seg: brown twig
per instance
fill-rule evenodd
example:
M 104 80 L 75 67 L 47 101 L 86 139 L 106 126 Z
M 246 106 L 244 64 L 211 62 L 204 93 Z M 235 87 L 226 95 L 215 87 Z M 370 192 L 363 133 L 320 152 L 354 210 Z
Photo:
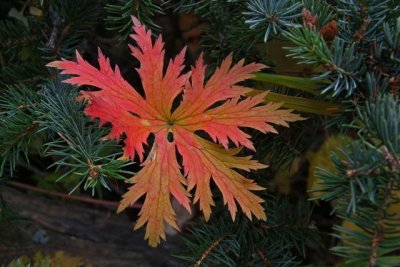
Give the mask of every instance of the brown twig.
M 8 181 L 7 183 L 12 186 L 14 187 L 40 193 L 65 199 L 77 201 L 96 205 L 110 206 L 115 207 L 119 206 L 119 202 L 106 200 L 94 199 L 89 197 L 68 195 L 64 193 L 52 191 L 46 189 L 40 188 L 22 183 L 13 181 Z M 142 205 L 140 204 L 136 204 L 132 206 L 129 208 L 140 209 Z
M 257 250 L 258 255 L 263 262 L 265 266 L 270 266 L 270 263 L 266 255 L 259 249 L 258 252 Z
M 389 204 L 390 198 L 395 184 L 392 180 L 387 186 L 384 199 L 380 209 L 379 210 L 379 217 L 376 230 L 373 237 L 369 259 L 369 266 L 372 267 L 376 267 L 377 265 L 378 250 L 384 238 L 384 221 L 386 216 L 386 210 Z
M 200 259 L 198 260 L 194 266 L 195 267 L 200 267 L 201 265 L 208 256 L 213 249 L 225 238 L 223 237 L 219 237 L 221 238 L 216 239 L 205 251 L 202 255 Z
M 369 259 L 369 263 L 371 267 L 377 266 L 377 260 L 378 254 L 377 254 L 379 247 L 384 239 L 384 221 L 386 216 L 386 210 L 389 205 L 390 198 L 396 185 L 393 180 L 388 183 L 386 190 L 384 199 L 382 204 L 379 210 L 379 218 L 376 230 L 373 237 Z M 389 170 L 395 175 L 397 183 L 399 181 L 399 177 L 398 172 L 400 169 L 400 164 L 398 159 L 390 153 L 385 145 L 384 151 L 387 163 Z

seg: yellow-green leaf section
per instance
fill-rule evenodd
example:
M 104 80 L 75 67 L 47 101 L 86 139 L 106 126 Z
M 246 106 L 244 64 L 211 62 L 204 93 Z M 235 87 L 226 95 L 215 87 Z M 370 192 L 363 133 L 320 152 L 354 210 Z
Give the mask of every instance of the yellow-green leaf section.
M 317 81 L 310 78 L 292 76 L 286 75 L 282 75 L 271 73 L 255 73 L 255 77 L 251 80 L 259 81 L 265 83 L 276 85 L 284 86 L 290 88 L 303 91 L 310 93 L 314 95 L 319 95 L 320 93 L 319 89 L 325 83 L 322 81 Z
M 332 116 L 339 113 L 343 110 L 343 106 L 339 104 L 335 103 L 300 97 L 290 96 L 273 92 L 269 92 L 265 97 L 266 103 L 273 102 L 283 102 L 282 108 L 293 109 L 300 112 L 310 113 L 320 115 Z M 261 90 L 255 89 L 248 93 L 249 96 L 253 96 L 265 91 Z

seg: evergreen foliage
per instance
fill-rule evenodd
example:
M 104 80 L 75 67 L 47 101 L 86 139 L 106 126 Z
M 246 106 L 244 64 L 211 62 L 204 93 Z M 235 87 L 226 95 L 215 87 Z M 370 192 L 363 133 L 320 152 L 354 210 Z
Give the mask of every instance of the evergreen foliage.
M 160 30 L 160 26 L 153 22 L 152 18 L 157 15 L 164 14 L 162 7 L 150 0 L 139 1 L 137 0 L 131 0 L 127 1 L 116 1 L 116 3 L 111 3 L 106 5 L 105 9 L 107 12 L 107 16 L 105 20 L 108 26 L 108 29 L 112 31 L 116 31 L 121 34 L 120 41 L 126 40 L 131 31 L 132 26 L 133 26 L 131 18 L 132 15 L 136 17 L 145 24 L 152 28 Z
M 332 173 L 322 169 L 317 172 L 322 187 L 320 199 L 327 201 L 335 201 L 334 208 L 338 217 L 353 227 L 338 226 L 333 227 L 336 232 L 335 236 L 342 240 L 342 244 L 332 248 L 333 252 L 346 258 L 345 266 L 395 266 L 399 261 L 398 253 L 400 239 L 398 206 L 399 200 L 399 149 L 398 145 L 399 137 L 398 128 L 399 122 L 399 99 L 387 93 L 368 100 L 365 106 L 357 108 L 362 124 L 359 133 L 361 139 L 353 142 L 343 150 L 345 158 L 341 160 L 336 156 L 331 157 L 338 173 Z
M 294 19 L 299 17 L 302 15 L 297 10 L 302 6 L 302 2 L 298 2 L 291 4 L 289 0 L 268 1 L 258 0 L 249 1 L 247 6 L 248 10 L 242 14 L 250 17 L 244 22 L 250 25 L 250 29 L 254 29 L 261 26 L 261 30 L 265 32 L 263 41 L 266 43 L 271 32 L 276 35 L 282 31 L 284 27 L 293 27 L 298 25 L 293 23 Z M 266 29 L 264 29 L 263 25 L 266 25 Z
M 316 229 L 311 226 L 310 222 L 311 208 L 303 202 L 299 202 L 295 205 L 285 198 L 276 198 L 270 195 L 269 200 L 265 206 L 269 218 L 267 222 L 261 222 L 259 221 L 251 222 L 242 216 L 239 216 L 234 224 L 229 223 L 229 217 L 225 214 L 209 223 L 202 222 L 190 230 L 190 236 L 183 238 L 184 245 L 187 249 L 179 254 L 178 257 L 196 266 L 213 266 L 217 265 L 230 266 L 297 266 L 300 262 L 298 256 L 305 256 L 306 242 L 315 242 L 317 248 L 320 241 L 319 236 Z
M 33 136 L 38 128 L 36 110 L 39 98 L 39 96 L 33 91 L 26 87 L 22 87 L 18 88 L 8 87 L 5 95 L 0 97 L 0 109 L 2 110 L 0 114 L 0 128 L 2 129 L 0 132 L 0 146 L 1 156 L 0 175 L 2 175 L 5 168 L 9 170 L 10 174 L 12 175 L 20 155 L 21 153 L 28 162 L 28 156 L 29 144 Z
M 35 2 L 31 5 L 41 11 L 40 16 L 25 15 L 26 5 L 21 8 L 19 20 L 14 21 L 7 19 L 1 21 L 0 34 L 0 42 L 5 49 L 1 51 L 2 67 L 0 74 L 0 86 L 5 89 L 1 96 L 0 117 L 2 131 L 0 139 L 1 152 L 0 159 L 1 164 L 0 176 L 6 168 L 12 177 L 21 153 L 24 157 L 25 161 L 29 162 L 30 143 L 33 138 L 45 138 L 45 145 L 40 149 L 48 156 L 54 156 L 58 158 L 53 164 L 59 167 L 67 165 L 70 169 L 60 179 L 73 172 L 82 172 L 84 177 L 78 185 L 85 181 L 84 189 L 91 188 L 100 183 L 106 186 L 103 176 L 108 177 L 112 175 L 117 179 L 122 177 L 119 173 L 127 163 L 115 160 L 115 154 L 97 156 L 100 152 L 104 153 L 105 148 L 110 145 L 99 141 L 99 130 L 93 125 L 87 128 L 82 112 L 82 104 L 77 105 L 72 93 L 66 93 L 72 90 L 63 86 L 55 86 L 52 81 L 56 76 L 46 69 L 45 65 L 49 60 L 61 57 L 70 58 L 97 21 L 101 8 L 96 1 L 84 1 L 54 1 L 39 3 Z M 98 172 L 100 179 L 90 180 L 89 175 L 97 165 L 101 166 Z M 105 160 L 105 166 L 99 164 L 99 157 Z M 67 144 L 62 144 L 65 138 L 69 138 Z M 48 89 L 58 87 L 57 91 Z M 80 135 L 86 134 L 85 139 Z
M 65 166 L 68 169 L 57 179 L 60 180 L 72 173 L 79 174 L 82 178 L 71 192 L 83 184 L 83 190 L 92 189 L 92 196 L 96 187 L 100 185 L 110 190 L 107 184 L 107 179 L 118 179 L 125 180 L 124 174 L 133 174 L 123 168 L 133 163 L 125 160 L 117 160 L 117 158 L 122 156 L 122 152 L 109 153 L 112 151 L 122 149 L 113 141 L 104 141 L 100 139 L 105 135 L 106 130 L 100 129 L 98 124 L 93 124 L 83 113 L 83 103 L 76 101 L 77 93 L 74 89 L 58 81 L 47 84 L 42 93 L 42 111 L 40 115 L 40 122 L 41 130 L 48 131 L 52 137 L 45 145 L 44 152 L 45 156 L 53 156 L 58 159 L 49 167 L 56 166 L 56 171 Z

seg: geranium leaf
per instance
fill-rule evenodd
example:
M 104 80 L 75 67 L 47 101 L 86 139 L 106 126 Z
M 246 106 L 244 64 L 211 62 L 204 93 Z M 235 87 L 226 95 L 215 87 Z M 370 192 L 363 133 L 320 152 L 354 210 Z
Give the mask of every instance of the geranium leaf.
M 88 102 L 85 111 L 88 116 L 99 118 L 102 124 L 111 123 L 112 129 L 107 138 L 120 138 L 121 135 L 126 134 L 124 152 L 126 157 L 134 159 L 137 154 L 144 167 L 128 181 L 134 184 L 124 196 L 118 211 L 122 210 L 138 201 L 141 197 L 146 196 L 135 229 L 146 224 L 146 238 L 151 246 L 155 246 L 160 242 L 161 238 L 165 239 L 164 221 L 178 230 L 170 198 L 170 194 L 190 212 L 190 191 L 194 189 L 194 204 L 198 201 L 206 219 L 210 218 L 211 208 L 214 204 L 209 182 L 213 180 L 221 192 L 233 219 L 235 219 L 238 204 L 249 219 L 253 216 L 264 221 L 266 217 L 262 204 L 264 200 L 251 191 L 264 190 L 253 181 L 238 173 L 235 169 L 248 171 L 268 167 L 246 156 L 237 156 L 243 146 L 255 150 L 250 136 L 240 128 L 246 127 L 265 132 L 278 133 L 272 124 L 286 126 L 291 122 L 302 119 L 299 115 L 293 114 L 291 110 L 281 110 L 278 103 L 263 105 L 265 93 L 249 98 L 244 97 L 252 89 L 237 85 L 242 81 L 254 77 L 254 73 L 265 67 L 261 64 L 252 63 L 245 66 L 243 60 L 232 66 L 232 55 L 228 56 L 207 82 L 204 81 L 206 67 L 201 55 L 190 72 L 182 74 L 185 49 L 173 60 L 169 62 L 166 72 L 163 74 L 164 45 L 160 36 L 153 44 L 150 32 L 133 16 L 134 32 L 131 36 L 136 42 L 137 46 L 130 46 L 132 53 L 140 62 L 139 73 L 145 93 L 144 98 L 123 79 L 118 68 L 112 69 L 108 59 L 99 51 L 99 70 L 85 61 L 77 53 L 77 62 L 64 60 L 52 62 L 48 65 L 63 70 L 63 74 L 76 75 L 64 82 L 72 84 L 96 86 L 100 91 L 83 91 L 82 95 Z M 144 148 L 151 133 L 155 136 L 151 151 L 144 162 Z M 182 99 L 177 108 L 172 112 L 174 100 L 181 94 Z M 198 135 L 198 131 L 207 133 L 211 139 Z M 177 153 L 182 157 L 182 166 L 178 164 Z M 236 147 L 230 149 L 230 142 Z

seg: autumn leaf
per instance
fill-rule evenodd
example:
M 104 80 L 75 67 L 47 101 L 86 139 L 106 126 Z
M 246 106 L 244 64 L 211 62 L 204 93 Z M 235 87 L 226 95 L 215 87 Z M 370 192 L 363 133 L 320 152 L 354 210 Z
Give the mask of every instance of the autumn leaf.
M 207 82 L 204 81 L 206 68 L 201 55 L 190 72 L 182 74 L 185 48 L 174 60 L 170 60 L 164 74 L 164 45 L 160 35 L 153 44 L 150 32 L 133 16 L 133 30 L 132 39 L 136 41 L 137 46 L 130 46 L 133 56 L 139 60 L 140 64 L 138 71 L 143 85 L 145 96 L 140 95 L 133 87 L 124 80 L 118 67 L 112 68 L 108 59 L 99 51 L 99 70 L 86 62 L 77 52 L 77 62 L 64 60 L 51 62 L 48 66 L 63 70 L 61 73 L 75 76 L 64 81 L 71 84 L 95 86 L 100 91 L 82 91 L 82 97 L 89 101 L 84 112 L 91 117 L 100 119 L 101 124 L 112 123 L 112 129 L 107 137 L 119 139 L 122 134 L 126 134 L 124 152 L 124 156 L 134 159 L 136 155 L 144 167 L 129 181 L 134 184 L 122 198 L 118 211 L 123 210 L 145 196 L 144 202 L 134 229 L 146 225 L 146 238 L 151 246 L 156 246 L 160 241 L 160 237 L 165 239 L 164 222 L 179 230 L 175 220 L 175 214 L 171 204 L 171 195 L 190 212 L 190 190 L 195 189 L 193 203 L 198 202 L 205 218 L 209 219 L 213 202 L 210 184 L 212 179 L 222 193 L 224 202 L 227 206 L 234 221 L 238 205 L 249 218 L 267 219 L 261 202 L 265 201 L 251 191 L 264 190 L 252 180 L 246 178 L 234 169 L 249 171 L 268 167 L 248 157 L 236 156 L 243 146 L 255 151 L 250 135 L 244 132 L 241 127 L 254 128 L 264 133 L 276 131 L 272 124 L 288 126 L 288 122 L 296 121 L 301 119 L 300 115 L 292 114 L 291 110 L 279 110 L 280 104 L 273 103 L 262 105 L 265 93 L 247 99 L 244 95 L 252 89 L 237 85 L 241 81 L 253 77 L 253 73 L 262 69 L 263 65 L 253 63 L 245 66 L 243 60 L 232 66 L 232 55 L 228 56 Z M 149 136 L 154 134 L 154 141 L 150 152 L 144 161 L 144 145 L 148 145 Z M 174 106 L 178 96 L 181 97 L 179 105 Z M 180 165 L 177 156 L 178 152 L 183 161 Z

